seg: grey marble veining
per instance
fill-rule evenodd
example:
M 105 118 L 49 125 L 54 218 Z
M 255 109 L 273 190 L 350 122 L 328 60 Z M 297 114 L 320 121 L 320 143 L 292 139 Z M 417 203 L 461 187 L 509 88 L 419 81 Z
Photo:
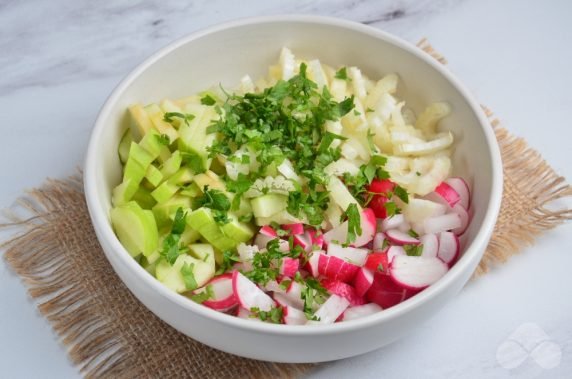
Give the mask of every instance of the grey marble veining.
M 293 13 L 326 15 L 346 18 L 404 34 L 413 24 L 456 5 L 458 0 L 349 1 L 337 0 L 266 1 L 262 0 L 234 1 L 215 0 L 183 1 L 80 1 L 68 0 L 38 1 L 7 1 L 0 3 L 0 96 L 19 89 L 35 86 L 46 87 L 79 80 L 97 79 L 117 75 L 122 75 L 155 50 L 177 38 L 198 29 L 226 20 L 256 15 Z

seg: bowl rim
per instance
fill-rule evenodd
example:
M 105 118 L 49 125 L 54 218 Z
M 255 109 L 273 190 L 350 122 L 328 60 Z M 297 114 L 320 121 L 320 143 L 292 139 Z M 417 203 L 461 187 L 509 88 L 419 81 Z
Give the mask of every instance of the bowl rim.
M 430 301 L 449 287 L 469 270 L 474 260 L 482 256 L 494 228 L 501 204 L 503 176 L 500 150 L 493 130 L 479 105 L 465 87 L 447 68 L 417 47 L 404 40 L 376 28 L 356 22 L 333 17 L 306 15 L 274 15 L 243 18 L 210 26 L 191 33 L 176 40 L 152 54 L 134 69 L 116 86 L 103 105 L 94 124 L 90 137 L 84 165 L 84 190 L 89 213 L 94 226 L 109 245 L 113 253 L 117 253 L 117 259 L 140 280 L 161 296 L 181 307 L 193 312 L 200 316 L 243 330 L 279 335 L 321 335 L 348 332 L 374 326 L 401 316 Z M 262 323 L 253 322 L 212 310 L 168 289 L 155 279 L 128 254 L 115 235 L 109 222 L 108 215 L 103 212 L 96 189 L 97 185 L 96 170 L 98 166 L 97 151 L 103 131 L 106 126 L 105 122 L 113 106 L 126 88 L 148 68 L 168 54 L 186 44 L 210 34 L 244 26 L 270 23 L 298 23 L 331 26 L 349 30 L 380 39 L 407 52 L 431 66 L 451 84 L 462 96 L 477 118 L 485 136 L 492 165 L 492 178 L 488 205 L 481 226 L 472 243 L 466 247 L 462 257 L 439 281 L 404 302 L 376 314 L 349 322 L 325 325 L 305 326 Z M 106 258 L 109 253 L 104 250 Z

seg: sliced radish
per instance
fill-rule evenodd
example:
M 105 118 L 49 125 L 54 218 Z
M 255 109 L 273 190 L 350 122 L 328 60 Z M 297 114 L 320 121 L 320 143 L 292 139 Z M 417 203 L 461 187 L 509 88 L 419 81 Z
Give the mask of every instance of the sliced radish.
M 369 303 L 363 305 L 357 306 L 353 306 L 346 309 L 342 315 L 342 321 L 348 321 L 357 319 L 365 317 L 379 312 L 383 309 L 380 306 L 374 303 Z
M 294 258 L 288 257 L 284 257 L 281 261 L 280 270 L 280 274 L 289 277 L 293 277 L 299 269 L 299 260 Z
M 469 209 L 470 203 L 470 191 L 468 183 L 462 178 L 458 177 L 455 177 L 444 180 L 451 187 L 459 194 L 460 200 L 458 204 L 465 208 L 465 209 Z
M 286 224 L 281 226 L 281 229 L 288 231 L 290 235 L 299 235 L 304 234 L 304 227 L 302 223 L 296 223 L 292 224 Z
M 440 216 L 428 218 L 424 221 L 423 226 L 424 232 L 428 234 L 431 233 L 431 234 L 438 233 L 455 229 L 461 227 L 462 225 L 461 217 L 456 213 L 448 213 Z
M 387 251 L 387 259 L 389 263 L 390 264 L 396 256 L 403 255 L 407 255 L 406 251 L 405 250 L 402 246 L 397 246 L 393 245 L 395 246 L 390 246 L 388 250 Z
M 399 245 L 417 245 L 421 242 L 417 238 L 413 237 L 407 233 L 396 229 L 386 231 L 386 235 L 389 240 L 393 243 Z
M 301 246 L 306 252 L 310 252 L 312 248 L 312 240 L 310 235 L 307 231 L 302 234 L 298 234 L 293 236 L 293 241 L 294 245 Z
M 426 199 L 412 198 L 408 202 L 403 208 L 403 214 L 405 217 L 412 225 L 422 223 L 426 218 L 431 217 L 438 216 L 446 213 L 448 206 L 432 201 Z
M 366 294 L 366 299 L 380 306 L 381 308 L 386 309 L 402 302 L 414 294 L 415 292 L 406 289 L 396 284 L 387 273 L 375 272 L 374 276 L 374 280 L 371 287 Z
M 278 281 L 274 280 L 269 280 L 262 288 L 263 290 L 267 292 L 284 293 L 286 292 L 286 288 L 283 287 Z
M 301 297 L 302 290 L 305 289 L 303 285 L 295 281 L 292 281 L 287 289 L 285 294 L 284 295 L 285 297 L 289 299 L 290 303 L 295 307 L 300 309 L 303 308 L 304 302 Z
M 442 182 L 435 188 L 434 193 L 440 198 L 443 203 L 448 205 L 451 208 L 455 206 L 460 200 L 460 196 L 455 189 L 446 182 Z
M 369 254 L 366 261 L 364 267 L 374 272 L 379 271 L 387 271 L 389 267 L 389 260 L 387 252 L 374 252 Z
M 406 221 L 403 214 L 397 214 L 385 219 L 381 222 L 381 229 L 382 231 L 386 231 L 392 229 L 396 229 L 403 225 Z
M 360 267 L 335 256 L 330 256 L 325 254 L 321 254 L 319 258 L 318 265 L 318 269 L 320 274 L 334 280 L 339 280 L 347 283 L 352 281 Z
M 277 232 L 271 227 L 267 225 L 260 227 L 259 233 L 270 237 L 278 237 Z
M 422 257 L 402 255 L 404 256 L 396 256 L 390 264 L 389 272 L 392 280 L 402 287 L 409 289 L 423 289 L 434 283 L 442 277 L 448 270 L 448 266 L 438 258 L 432 257 Z
M 310 229 L 306 232 L 309 234 L 313 248 L 323 249 L 322 248 L 323 246 L 325 241 L 324 240 L 324 235 L 321 231 L 317 231 L 313 229 Z
M 275 304 L 271 297 L 269 296 L 254 283 L 237 271 L 233 271 L 232 283 L 234 292 L 241 306 L 246 309 L 249 310 L 253 308 L 257 308 L 262 311 L 270 311 Z
M 375 234 L 373 241 L 372 249 L 375 250 L 379 251 L 383 249 L 384 242 L 385 240 L 385 236 L 384 234 L 380 232 Z
M 356 236 L 356 239 L 352 245 L 358 247 L 365 245 L 373 239 L 376 229 L 376 219 L 372 209 L 366 208 L 361 211 L 360 225 L 362 233 Z M 348 227 L 348 221 L 345 222 L 325 233 L 324 238 L 325 242 L 329 244 L 333 242 L 344 243 L 347 241 Z
M 314 316 L 318 318 L 317 323 L 322 324 L 329 324 L 334 323 L 339 316 L 344 312 L 349 305 L 349 301 L 345 298 L 337 295 L 331 295 L 320 307 L 315 313 Z
M 234 294 L 232 282 L 232 274 L 228 273 L 213 278 L 202 288 L 194 292 L 194 294 L 198 294 L 207 291 L 207 287 L 210 287 L 211 297 L 203 302 L 202 304 L 212 309 L 222 311 L 226 311 L 238 305 L 238 300 Z
M 320 273 L 319 270 L 319 260 L 321 255 L 326 253 L 322 250 L 319 250 L 312 252 L 312 254 L 308 260 L 306 267 L 311 276 L 316 277 L 318 277 Z
M 284 324 L 291 325 L 302 325 L 306 324 L 307 320 L 306 316 L 304 312 L 291 306 L 283 307 L 283 320 Z
M 278 238 L 276 231 L 269 226 L 265 225 L 260 228 L 259 232 L 255 238 L 254 243 L 260 249 L 266 248 L 267 244 L 272 240 L 276 238 Z
M 373 271 L 363 267 L 358 270 L 358 271 L 354 279 L 353 285 L 354 283 L 355 292 L 359 297 L 363 297 L 367 292 L 372 285 L 374 276 Z
M 363 297 L 357 294 L 355 289 L 350 285 L 340 281 L 328 279 L 321 281 L 322 286 L 331 294 L 334 294 L 346 298 L 352 306 L 357 305 L 362 305 L 366 303 Z
M 423 246 L 422 254 L 420 254 L 424 257 L 437 257 L 437 253 L 439 248 L 439 239 L 436 234 L 426 234 L 418 238 Z
M 333 243 L 329 243 L 327 251 L 327 254 L 331 256 L 335 256 L 342 259 L 359 266 L 363 266 L 367 258 L 368 250 L 362 248 L 346 247 Z
M 456 235 L 462 235 L 466 230 L 469 224 L 469 221 L 470 217 L 468 211 L 462 205 L 458 204 L 453 207 L 452 212 L 458 215 L 461 221 L 461 225 L 459 227 L 452 230 Z
M 439 247 L 438 251 L 437 256 L 440 259 L 450 267 L 454 264 L 458 257 L 460 252 L 460 245 L 458 237 L 454 233 L 450 232 L 442 232 L 439 236 Z

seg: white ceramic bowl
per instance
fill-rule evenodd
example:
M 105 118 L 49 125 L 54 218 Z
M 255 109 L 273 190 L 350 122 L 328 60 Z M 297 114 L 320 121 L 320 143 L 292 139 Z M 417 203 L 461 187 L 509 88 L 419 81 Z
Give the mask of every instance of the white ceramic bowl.
M 335 360 L 368 352 L 395 341 L 432 316 L 463 287 L 475 269 L 490 238 L 500 206 L 502 187 L 502 166 L 498 147 L 492 130 L 478 105 L 463 86 L 440 64 L 414 46 L 384 32 L 359 24 L 338 19 L 308 16 L 279 16 L 241 20 L 205 29 L 178 40 L 155 54 L 130 73 L 113 92 L 104 105 L 94 126 L 85 163 L 85 191 L 90 214 L 96 233 L 106 255 L 117 274 L 135 296 L 156 315 L 181 332 L 212 347 L 238 355 L 257 359 L 285 362 L 313 362 Z M 288 46 L 299 57 L 315 57 L 333 66 L 354 65 L 360 68 L 371 78 L 380 78 L 384 73 L 396 72 L 401 77 L 399 95 L 416 111 L 433 101 L 446 100 L 453 106 L 453 113 L 441 125 L 455 134 L 454 173 L 470 179 L 473 187 L 473 220 L 465 236 L 465 251 L 458 263 L 437 283 L 414 297 L 394 307 L 364 319 L 324 326 L 291 326 L 253 322 L 213 311 L 169 290 L 151 276 L 131 258 L 113 233 L 109 218 L 111 189 L 120 182 L 121 170 L 116 147 L 126 126 L 126 107 L 135 102 L 154 102 L 166 97 L 175 98 L 195 93 L 220 82 L 228 88 L 234 87 L 246 72 L 255 78 L 265 74 L 268 66 L 276 61 L 282 46 Z

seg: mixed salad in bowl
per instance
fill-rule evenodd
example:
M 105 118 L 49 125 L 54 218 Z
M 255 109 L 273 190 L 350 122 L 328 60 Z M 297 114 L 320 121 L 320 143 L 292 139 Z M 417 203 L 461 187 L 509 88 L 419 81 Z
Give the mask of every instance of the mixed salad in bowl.
M 220 86 L 189 97 L 146 105 L 134 104 L 128 109 L 133 122 L 122 138 L 118 149 L 123 168 L 123 180 L 112 192 L 111 223 L 122 245 L 148 272 L 167 287 L 207 307 L 249 320 L 297 325 L 334 323 L 367 316 L 402 302 L 439 280 L 460 257 L 459 237 L 469 225 L 470 189 L 464 178 L 450 177 L 453 134 L 439 131 L 438 122 L 452 111 L 447 103 L 433 103 L 417 115 L 395 96 L 399 78 L 391 73 L 374 82 L 355 67 L 331 67 L 316 60 L 300 60 L 283 47 L 278 64 L 269 67 L 268 75 L 255 81 L 245 75 L 233 92 Z

